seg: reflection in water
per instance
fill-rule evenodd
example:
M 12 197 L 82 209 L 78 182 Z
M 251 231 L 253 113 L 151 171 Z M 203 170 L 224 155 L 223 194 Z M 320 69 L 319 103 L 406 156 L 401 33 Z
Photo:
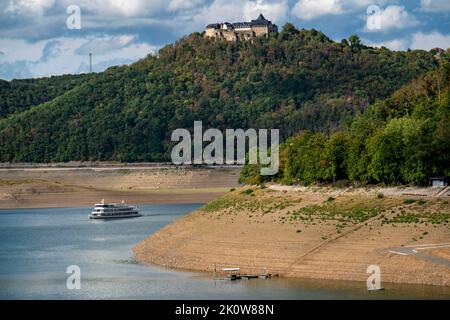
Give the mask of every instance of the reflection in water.
M 144 266 L 136 263 L 131 250 L 132 246 L 172 221 L 199 207 L 198 203 L 186 205 L 155 205 L 139 206 L 144 216 L 139 218 L 104 221 L 92 221 L 87 218 L 91 208 L 33 209 L 0 210 L 0 299 L 7 299 L 375 299 L 406 298 L 450 298 L 450 288 L 427 286 L 383 284 L 386 290 L 372 293 L 367 292 L 365 283 L 354 282 L 275 278 L 268 280 L 214 281 L 211 274 L 180 272 L 153 266 Z M 81 269 L 81 290 L 68 290 L 66 286 L 67 275 L 66 268 L 70 265 L 78 265 Z

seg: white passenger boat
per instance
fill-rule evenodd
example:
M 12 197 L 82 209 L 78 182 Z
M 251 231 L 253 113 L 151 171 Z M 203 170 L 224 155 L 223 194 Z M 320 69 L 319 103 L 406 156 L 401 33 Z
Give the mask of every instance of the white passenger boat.
M 93 210 L 89 216 L 90 219 L 106 219 L 121 218 L 125 218 L 140 217 L 141 215 L 137 207 L 133 206 L 126 205 L 123 201 L 120 205 L 114 204 L 106 204 L 103 199 L 100 204 L 96 204 Z

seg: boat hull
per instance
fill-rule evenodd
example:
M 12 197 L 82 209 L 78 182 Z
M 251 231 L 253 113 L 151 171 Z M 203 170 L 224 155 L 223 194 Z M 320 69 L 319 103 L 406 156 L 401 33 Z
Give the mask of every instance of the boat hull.
M 117 215 L 111 216 L 101 215 L 97 215 L 95 216 L 91 214 L 89 216 L 90 219 L 95 220 L 101 220 L 116 219 L 133 218 L 137 217 L 141 217 L 142 215 L 138 213 L 139 214 L 135 214 Z

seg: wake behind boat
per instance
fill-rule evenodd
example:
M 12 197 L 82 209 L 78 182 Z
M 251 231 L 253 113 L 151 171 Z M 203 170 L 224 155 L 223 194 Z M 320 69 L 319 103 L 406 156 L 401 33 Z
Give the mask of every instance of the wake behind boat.
M 100 204 L 96 204 L 93 210 L 89 216 L 90 219 L 104 219 L 123 218 L 127 218 L 140 217 L 141 215 L 137 207 L 133 206 L 126 205 L 123 201 L 120 205 L 114 204 L 105 204 L 104 199 Z

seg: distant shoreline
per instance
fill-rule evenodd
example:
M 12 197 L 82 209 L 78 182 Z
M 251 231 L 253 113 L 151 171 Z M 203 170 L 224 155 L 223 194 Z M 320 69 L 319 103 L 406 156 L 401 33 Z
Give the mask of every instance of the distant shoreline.
M 103 163 L 92 166 L 73 167 L 72 163 L 60 167 L 55 164 L 18 166 L 6 168 L 0 166 L 0 208 L 8 209 L 19 208 L 40 208 L 86 206 L 91 206 L 102 199 L 112 202 L 124 201 L 131 204 L 147 204 L 206 203 L 229 191 L 230 188 L 238 186 L 239 167 L 182 167 L 142 164 L 119 164 Z
M 100 161 L 89 162 L 71 161 L 72 162 L 50 163 L 0 163 L 0 170 L 7 171 L 7 170 L 50 169 L 61 170 L 94 169 L 102 169 L 117 170 L 128 169 L 132 170 L 153 169 L 217 169 L 242 168 L 242 165 L 176 165 L 170 162 L 143 162 L 127 163 Z
M 84 207 L 92 207 L 101 200 L 104 199 L 110 202 L 117 203 L 123 200 L 127 204 L 139 205 L 162 204 L 200 204 L 207 203 L 224 194 L 219 192 L 184 194 L 174 191 L 171 193 L 161 194 L 157 196 L 147 193 L 141 193 L 135 192 L 131 194 L 117 192 L 99 191 L 94 191 L 85 193 L 81 192 L 74 193 L 54 194 L 49 193 L 45 196 L 42 196 L 38 199 L 31 197 L 23 197 L 20 202 L 6 201 L 0 201 L 0 210 L 27 209 L 61 208 Z

